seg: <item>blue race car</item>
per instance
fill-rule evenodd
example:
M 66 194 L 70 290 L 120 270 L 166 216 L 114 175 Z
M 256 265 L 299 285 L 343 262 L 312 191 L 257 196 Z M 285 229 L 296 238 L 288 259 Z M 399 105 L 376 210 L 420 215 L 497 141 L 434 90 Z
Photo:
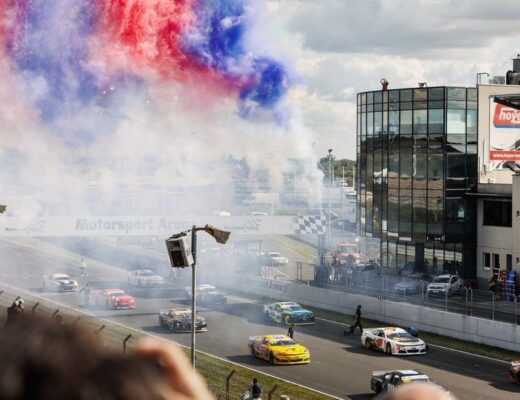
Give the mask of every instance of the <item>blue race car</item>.
M 312 312 L 301 307 L 298 303 L 292 302 L 278 302 L 267 305 L 264 305 L 264 315 L 266 319 L 279 323 L 287 325 L 300 325 L 315 324 L 315 317 Z

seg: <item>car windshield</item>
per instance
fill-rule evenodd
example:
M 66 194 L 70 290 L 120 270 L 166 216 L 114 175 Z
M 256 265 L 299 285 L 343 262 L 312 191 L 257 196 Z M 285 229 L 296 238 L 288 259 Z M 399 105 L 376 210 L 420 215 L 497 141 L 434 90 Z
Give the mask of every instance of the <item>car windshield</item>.
M 70 279 L 69 277 L 64 275 L 59 275 L 61 276 L 56 276 L 52 279 L 56 281 L 62 280 L 66 280 Z
M 277 252 L 272 252 L 268 254 L 270 255 L 268 256 L 273 257 L 281 257 L 281 254 Z
M 301 305 L 295 304 L 293 305 L 286 305 L 282 306 L 282 309 L 288 311 L 295 311 L 304 309 L 300 306 Z
M 338 251 L 342 253 L 344 253 L 353 254 L 357 252 L 357 250 L 355 247 L 349 246 L 338 246 Z
M 276 339 L 271 341 L 271 345 L 276 346 L 289 346 L 294 345 L 297 343 L 293 340 L 288 338 L 286 339 Z
M 449 278 L 447 277 L 436 277 L 433 281 L 433 283 L 447 283 L 449 282 Z
M 141 272 L 140 275 L 143 276 L 152 276 L 154 275 L 152 271 L 143 271 L 145 272 Z
M 125 295 L 125 293 L 121 291 L 122 292 L 112 292 L 109 294 L 113 297 L 120 297 Z
M 415 338 L 408 333 L 406 332 L 400 332 L 398 333 L 393 333 L 388 335 L 388 338 L 391 339 L 409 338 Z

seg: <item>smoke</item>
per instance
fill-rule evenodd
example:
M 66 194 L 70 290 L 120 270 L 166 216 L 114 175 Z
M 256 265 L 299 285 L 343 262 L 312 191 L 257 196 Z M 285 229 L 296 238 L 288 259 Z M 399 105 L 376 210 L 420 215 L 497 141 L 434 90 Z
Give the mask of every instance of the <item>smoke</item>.
M 118 190 L 146 178 L 162 187 L 220 185 L 225 193 L 232 176 L 229 160 L 242 160 L 250 171 L 266 171 L 272 190 L 282 189 L 284 173 L 293 172 L 292 159 L 300 160 L 310 196 L 316 196 L 319 178 L 312 146 L 312 133 L 306 129 L 298 112 L 290 103 L 288 93 L 298 80 L 289 62 L 260 38 L 269 21 L 258 21 L 263 14 L 257 2 L 246 0 L 57 0 L 50 8 L 45 0 L 6 0 L 0 4 L 0 71 L 4 78 L 0 90 L 1 145 L 0 149 L 1 189 L 7 200 L 22 197 L 32 199 L 22 207 L 25 214 L 50 213 L 59 214 L 90 213 L 93 199 L 87 197 L 94 187 L 99 198 L 109 198 Z

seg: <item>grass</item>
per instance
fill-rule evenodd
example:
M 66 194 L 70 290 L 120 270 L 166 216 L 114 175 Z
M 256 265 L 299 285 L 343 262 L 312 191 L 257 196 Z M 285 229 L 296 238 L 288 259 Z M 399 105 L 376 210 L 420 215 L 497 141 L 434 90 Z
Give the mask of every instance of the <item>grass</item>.
M 513 351 L 478 343 L 458 339 L 421 330 L 420 337 L 428 344 L 440 346 L 456 350 L 464 351 L 472 354 L 484 356 L 505 361 L 520 360 L 520 353 Z M 353 316 L 340 313 L 302 304 L 306 308 L 312 311 L 318 317 L 342 323 L 349 324 L 353 322 Z M 237 295 L 244 297 L 253 299 L 263 303 L 275 302 L 279 300 L 244 293 L 239 291 L 235 291 Z M 363 318 L 363 326 L 369 328 L 389 325 L 388 323 L 375 320 L 371 320 Z

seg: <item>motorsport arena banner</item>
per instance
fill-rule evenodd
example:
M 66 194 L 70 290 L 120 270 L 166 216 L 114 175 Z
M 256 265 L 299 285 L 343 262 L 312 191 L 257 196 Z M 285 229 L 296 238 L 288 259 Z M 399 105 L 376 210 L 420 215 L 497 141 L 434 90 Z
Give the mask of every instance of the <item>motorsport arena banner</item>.
M 207 217 L 44 217 L 28 219 L 0 216 L 0 236 L 38 236 L 42 237 L 95 236 L 159 236 L 168 237 L 174 234 L 191 229 L 194 224 L 199 227 L 209 224 L 214 225 L 220 229 L 232 232 L 233 235 L 283 235 L 306 234 L 321 234 L 325 233 L 326 222 L 325 217 L 321 216 L 253 216 Z
M 490 149 L 489 158 L 492 164 L 497 168 L 507 161 L 520 161 L 520 111 L 494 102 L 493 97 L 490 97 L 490 119 L 489 123 L 490 129 Z

